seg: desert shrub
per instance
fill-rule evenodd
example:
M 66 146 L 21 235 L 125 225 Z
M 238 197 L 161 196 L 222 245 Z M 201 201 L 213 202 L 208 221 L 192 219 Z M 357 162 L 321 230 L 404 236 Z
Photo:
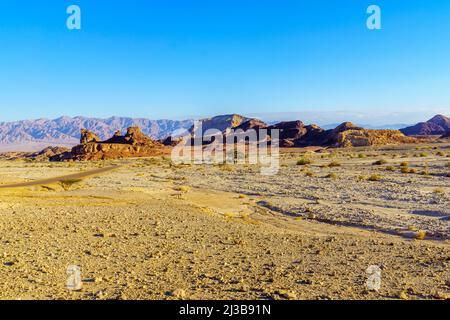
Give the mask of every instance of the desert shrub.
M 409 299 L 408 296 L 407 292 L 405 291 L 403 291 L 399 293 L 398 298 L 402 300 L 407 300 Z
M 416 171 L 415 169 L 406 167 L 401 167 L 401 173 L 405 173 L 406 174 L 411 173 L 415 173 Z
M 367 156 L 365 154 L 361 153 L 359 155 L 358 153 L 358 158 L 366 158 Z
M 440 188 L 437 188 L 433 190 L 433 193 L 438 194 L 443 194 L 445 193 L 444 189 Z
M 233 166 L 226 163 L 222 163 L 224 164 L 219 164 L 219 168 L 223 171 L 231 172 L 234 171 Z
M 302 158 L 298 160 L 296 164 L 300 166 L 303 165 L 308 165 L 312 163 L 312 161 L 310 159 L 306 158 Z
M 372 164 L 375 165 L 383 165 L 387 163 L 388 162 L 384 159 L 381 159 L 376 161 Z
M 190 188 L 187 186 L 178 186 L 174 188 L 174 190 L 184 193 L 185 193 L 189 192 Z
M 313 177 L 314 175 L 314 173 L 312 171 L 308 170 L 306 170 L 305 173 L 305 175 L 309 177 Z
M 337 174 L 335 173 L 329 173 L 330 174 L 326 175 L 326 179 L 327 178 L 334 180 L 337 180 L 338 178 Z
M 445 156 L 444 152 L 440 151 L 439 151 L 435 154 L 438 156 Z
M 329 166 L 327 167 L 338 167 L 342 165 L 337 161 L 333 161 L 327 165 Z
M 423 152 L 418 155 L 421 157 L 426 157 L 429 155 L 427 153 Z
M 385 169 L 388 171 L 395 171 L 395 168 L 392 166 L 387 166 Z
M 64 180 L 60 180 L 59 183 L 63 189 L 67 191 L 69 190 L 75 185 L 83 181 L 82 179 L 62 179 Z
M 408 167 L 409 166 L 408 162 L 401 162 L 400 165 L 402 167 Z
M 425 231 L 421 231 L 423 230 L 419 231 L 415 234 L 415 239 L 420 240 L 424 240 L 426 238 L 427 234 L 427 232 Z
M 381 179 L 381 177 L 380 176 L 376 174 L 373 174 L 366 180 L 371 181 L 380 181 Z

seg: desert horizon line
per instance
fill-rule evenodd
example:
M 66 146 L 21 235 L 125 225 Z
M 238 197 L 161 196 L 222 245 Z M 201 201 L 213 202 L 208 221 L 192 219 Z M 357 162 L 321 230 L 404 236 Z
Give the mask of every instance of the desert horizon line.
M 363 126 L 372 126 L 376 127 L 409 125 L 420 122 L 424 122 L 435 116 L 442 116 L 449 117 L 450 111 L 447 113 L 440 111 L 435 111 L 423 112 L 423 116 L 421 120 L 411 120 L 399 121 L 399 119 L 393 119 L 392 121 L 380 122 L 380 120 L 371 122 L 368 118 L 372 115 L 369 113 L 347 111 L 341 111 L 331 112 L 326 110 L 317 112 L 309 111 L 291 111 L 279 112 L 243 113 L 235 112 L 193 116 L 161 117 L 125 115 L 112 115 L 106 116 L 84 115 L 80 114 L 76 115 L 71 115 L 63 114 L 59 116 L 54 116 L 32 117 L 19 119 L 7 120 L 2 121 L 0 117 L 0 124 L 7 124 L 19 122 L 34 121 L 53 121 L 63 119 L 94 119 L 99 120 L 122 119 L 144 120 L 151 121 L 177 121 L 181 122 L 188 121 L 199 121 L 216 117 L 221 117 L 237 115 L 252 119 L 256 118 L 263 121 L 270 123 L 289 121 L 301 121 L 306 123 L 324 126 L 336 125 L 345 122 L 351 122 Z M 322 115 L 332 115 L 333 113 L 337 116 L 335 118 L 329 117 L 329 120 L 309 119 L 315 115 L 319 117 Z M 394 115 L 399 116 L 403 114 L 406 115 L 410 112 L 397 112 L 385 113 L 384 116 Z M 359 116 L 365 117 L 359 120 L 355 119 Z

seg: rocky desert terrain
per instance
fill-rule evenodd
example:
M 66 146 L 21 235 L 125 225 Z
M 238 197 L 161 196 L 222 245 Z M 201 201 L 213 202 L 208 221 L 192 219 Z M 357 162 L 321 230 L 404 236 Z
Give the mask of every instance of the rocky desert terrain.
M 173 165 L 167 157 L 80 162 L 49 162 L 41 160 L 19 159 L 0 160 L 0 299 L 449 299 L 450 292 L 450 143 L 444 141 L 428 144 L 318 150 L 314 152 L 303 149 L 286 149 L 282 151 L 280 173 L 274 176 L 261 176 L 257 165 Z M 67 267 L 75 264 L 81 268 L 82 288 L 78 291 L 67 290 Z M 382 271 L 380 291 L 367 290 L 367 268 L 372 265 L 379 266 Z

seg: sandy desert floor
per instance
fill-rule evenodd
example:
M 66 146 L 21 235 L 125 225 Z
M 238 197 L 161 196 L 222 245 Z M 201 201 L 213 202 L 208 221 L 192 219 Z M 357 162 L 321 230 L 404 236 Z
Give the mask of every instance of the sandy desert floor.
M 241 165 L 174 165 L 166 158 L 133 159 L 90 163 L 52 163 L 23 161 L 0 161 L 0 185 L 33 182 L 19 188 L 0 188 L 0 299 L 398 299 L 449 299 L 450 292 L 450 143 L 363 149 L 342 149 L 305 154 L 298 150 L 283 151 L 280 173 L 275 176 L 261 176 L 257 166 Z M 66 289 L 67 269 L 71 264 L 80 266 L 83 285 L 79 292 Z M 381 288 L 378 292 L 367 290 L 367 267 L 378 265 L 382 269 Z M 77 178 L 76 174 L 117 165 L 111 170 Z M 312 162 L 302 166 L 302 158 Z

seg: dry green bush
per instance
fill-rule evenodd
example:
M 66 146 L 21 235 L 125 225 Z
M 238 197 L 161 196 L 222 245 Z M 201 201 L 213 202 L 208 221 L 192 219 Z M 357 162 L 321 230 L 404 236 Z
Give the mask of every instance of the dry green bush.
M 327 167 L 339 167 L 342 165 L 337 161 L 333 161 L 327 165 L 329 166 Z
M 382 179 L 379 175 L 375 174 L 372 174 L 372 176 L 371 174 L 367 180 L 370 181 L 380 181 Z
M 338 178 L 337 174 L 335 173 L 329 173 L 329 174 L 324 177 L 334 180 L 337 180 Z
M 59 181 L 58 181 L 61 187 L 66 191 L 70 190 L 72 187 L 82 182 L 84 180 L 80 179 L 63 179 Z
M 381 159 L 376 161 L 372 164 L 375 165 L 383 165 L 387 163 L 388 162 L 384 159 Z
M 301 166 L 304 165 L 308 165 L 312 163 L 311 159 L 306 158 L 302 158 L 298 160 L 296 164 L 297 165 Z

